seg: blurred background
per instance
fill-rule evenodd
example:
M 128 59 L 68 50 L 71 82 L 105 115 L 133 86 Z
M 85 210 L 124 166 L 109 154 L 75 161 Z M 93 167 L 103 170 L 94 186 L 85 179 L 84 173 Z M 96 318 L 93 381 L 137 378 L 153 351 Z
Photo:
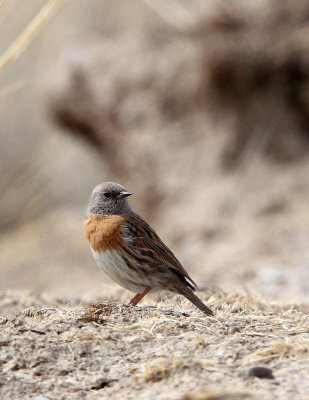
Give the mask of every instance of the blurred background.
M 36 17 L 42 20 L 40 31 L 33 34 L 23 52 L 0 69 L 0 189 L 1 193 L 0 214 L 0 289 L 29 289 L 39 293 L 43 291 L 62 296 L 81 296 L 101 294 L 108 280 L 96 266 L 83 233 L 85 211 L 93 186 L 104 181 L 117 181 L 135 194 L 130 198 L 132 207 L 154 227 L 201 287 L 220 287 L 225 290 L 252 291 L 283 301 L 300 301 L 308 298 L 309 266 L 309 130 L 309 1 L 257 0 L 253 1 L 231 0 L 116 0 L 61 0 L 55 1 L 27 0 L 27 8 L 21 0 L 1 0 L 0 8 L 0 66 L 10 47 Z

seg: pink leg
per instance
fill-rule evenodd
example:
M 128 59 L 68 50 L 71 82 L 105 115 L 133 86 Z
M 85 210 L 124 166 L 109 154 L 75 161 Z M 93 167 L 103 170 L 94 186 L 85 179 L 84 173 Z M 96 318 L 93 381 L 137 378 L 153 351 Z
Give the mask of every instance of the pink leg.
M 147 293 L 152 289 L 151 287 L 147 287 L 143 293 L 139 294 L 139 293 L 134 296 L 130 301 L 129 304 L 134 306 L 138 304 Z

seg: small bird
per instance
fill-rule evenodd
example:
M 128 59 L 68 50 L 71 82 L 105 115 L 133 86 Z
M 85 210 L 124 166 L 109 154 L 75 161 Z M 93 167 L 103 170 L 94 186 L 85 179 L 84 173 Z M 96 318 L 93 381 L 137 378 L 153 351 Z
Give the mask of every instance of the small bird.
M 155 291 L 164 289 L 181 294 L 207 315 L 213 316 L 214 312 L 203 303 L 193 292 L 197 286 L 184 268 L 171 251 L 162 241 L 153 229 L 137 214 L 131 210 L 126 197 L 133 195 L 122 186 L 113 182 L 106 182 L 96 186 L 93 190 L 87 210 L 86 220 L 84 224 L 86 237 L 90 243 L 91 250 L 97 264 L 110 278 L 121 286 L 137 294 L 131 299 L 129 304 L 135 305 L 151 290 Z

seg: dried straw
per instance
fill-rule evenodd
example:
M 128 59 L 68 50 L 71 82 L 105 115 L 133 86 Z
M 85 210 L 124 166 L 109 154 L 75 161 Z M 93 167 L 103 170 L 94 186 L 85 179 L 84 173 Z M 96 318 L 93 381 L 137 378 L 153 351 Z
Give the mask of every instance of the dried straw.
M 41 31 L 58 11 L 63 7 L 67 0 L 51 0 L 45 5 L 41 9 L 21 34 L 14 41 L 0 58 L 0 72 L 4 71 L 4 68 L 8 66 L 10 62 L 16 60 L 38 35 Z

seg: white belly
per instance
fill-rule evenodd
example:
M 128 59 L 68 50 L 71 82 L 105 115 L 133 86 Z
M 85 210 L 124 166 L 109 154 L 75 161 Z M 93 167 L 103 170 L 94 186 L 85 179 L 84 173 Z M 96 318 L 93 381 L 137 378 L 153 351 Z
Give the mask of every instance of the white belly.
M 138 277 L 135 277 L 129 269 L 124 261 L 117 251 L 113 250 L 102 251 L 102 252 L 95 251 L 91 248 L 92 253 L 95 260 L 99 267 L 115 282 L 126 289 L 136 293 L 141 293 L 145 290 L 147 286 L 142 284 L 142 282 L 138 282 Z

